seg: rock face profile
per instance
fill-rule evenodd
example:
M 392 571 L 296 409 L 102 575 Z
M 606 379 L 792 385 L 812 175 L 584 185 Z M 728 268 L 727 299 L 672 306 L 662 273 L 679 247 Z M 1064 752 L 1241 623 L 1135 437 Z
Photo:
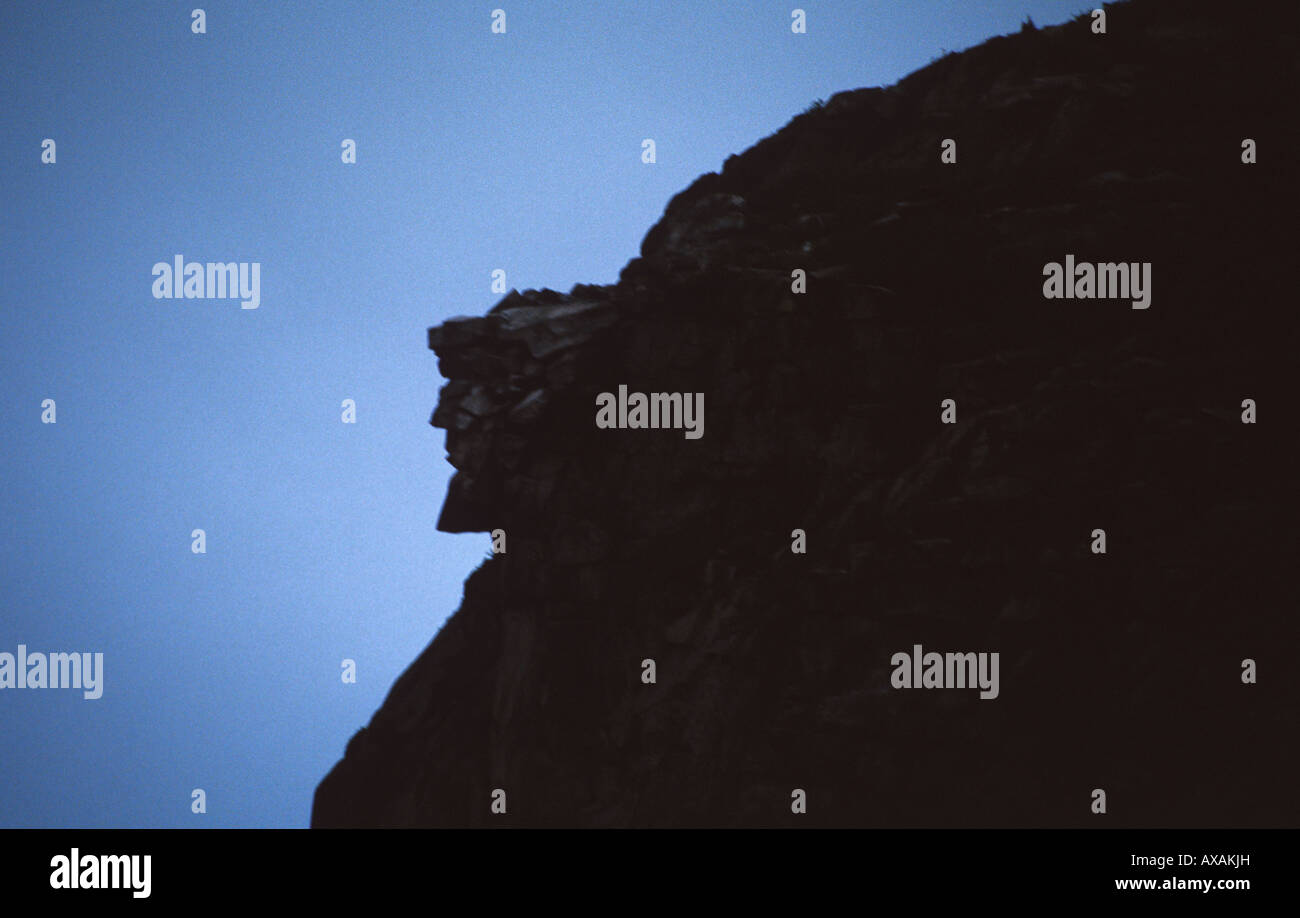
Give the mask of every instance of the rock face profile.
M 677 194 L 614 285 L 510 293 L 482 317 L 450 320 L 428 333 L 446 383 L 433 416 L 456 471 L 437 526 L 446 532 L 504 532 L 504 547 L 469 576 L 461 604 L 316 790 L 313 826 L 610 827 L 1295 826 L 1300 818 L 1297 757 L 1296 315 L 1294 249 L 1300 139 L 1293 104 L 1300 48 L 1297 4 L 1136 0 L 1107 6 L 1104 33 L 1091 16 L 1006 36 L 940 59 L 892 86 L 839 93 Z M 702 436 L 684 436 L 668 397 L 641 412 L 634 394 L 702 394 Z M 617 423 L 597 423 L 601 394 L 618 399 Z

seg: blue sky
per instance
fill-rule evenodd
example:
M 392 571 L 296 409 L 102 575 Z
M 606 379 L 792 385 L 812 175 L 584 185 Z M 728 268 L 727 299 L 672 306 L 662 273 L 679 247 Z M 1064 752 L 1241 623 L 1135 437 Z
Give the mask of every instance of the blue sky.
M 4 204 L 0 235 L 0 418 L 6 446 L 0 454 L 0 650 L 104 652 L 103 698 L 62 690 L 0 690 L 0 827 L 305 827 L 315 786 L 457 604 L 464 579 L 490 549 L 487 534 L 444 535 L 434 529 L 449 475 L 441 432 L 427 425 L 442 380 L 426 344 L 426 327 L 491 307 L 490 271 L 502 267 L 515 288 L 614 282 L 672 195 L 835 91 L 891 83 L 940 55 L 1016 29 L 1028 14 L 1040 25 L 1059 23 L 1089 7 L 1078 0 L 807 0 L 808 34 L 790 32 L 791 2 L 628 0 L 552 2 L 11 2 L 0 5 L 0 183 Z M 261 307 L 245 311 L 232 299 L 153 299 L 151 266 L 179 254 L 190 260 L 261 263 Z M 190 10 L 203 6 L 208 32 L 192 34 Z M 506 10 L 507 34 L 491 34 L 491 10 Z M 342 139 L 357 141 L 356 165 L 340 162 Z M 190 552 L 192 529 L 206 530 L 207 554 Z M 642 139 L 656 140 L 658 163 L 641 163 Z M 340 681 L 342 659 L 357 661 L 357 684 Z M 356 400 L 357 424 L 341 423 L 342 399 Z M 191 813 L 192 789 L 207 792 L 207 814 Z M 42 139 L 56 140 L 57 163 L 41 163 Z M 57 424 L 41 424 L 42 401 L 56 401 Z

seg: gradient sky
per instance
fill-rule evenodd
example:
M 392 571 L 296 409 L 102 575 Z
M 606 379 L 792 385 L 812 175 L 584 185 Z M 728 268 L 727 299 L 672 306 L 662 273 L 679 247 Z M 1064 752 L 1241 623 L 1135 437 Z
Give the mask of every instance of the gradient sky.
M 0 651 L 103 651 L 104 697 L 88 702 L 77 691 L 0 690 L 0 827 L 305 827 L 315 786 L 459 602 L 463 580 L 491 548 L 487 534 L 443 535 L 434 528 L 449 476 L 441 432 L 427 425 L 441 382 L 425 329 L 453 315 L 480 314 L 496 302 L 488 274 L 500 266 L 517 289 L 613 282 L 673 194 L 835 91 L 892 83 L 938 56 L 1017 29 L 1026 16 L 1055 25 L 1092 6 L 1083 0 L 569 0 L 565 2 L 7 2 L 0 6 L 0 192 L 4 203 L 0 237 L 0 427 Z M 153 299 L 151 267 L 180 253 L 192 260 L 261 262 L 261 308 L 243 311 L 235 299 Z M 808 34 L 792 35 L 789 12 L 798 4 L 808 12 Z M 207 11 L 207 35 L 190 33 L 190 9 Z M 40 423 L 43 399 L 57 400 L 57 425 Z M 208 813 L 191 814 L 191 789 L 205 789 Z M 493 8 L 506 9 L 508 33 L 490 33 Z M 340 162 L 342 139 L 357 141 L 357 165 Z M 40 163 L 42 139 L 57 141 L 57 164 Z M 357 424 L 340 423 L 342 399 L 357 401 Z M 341 683 L 342 659 L 357 661 L 358 684 Z M 190 552 L 192 529 L 207 531 L 207 554 Z M 641 140 L 656 140 L 658 163 L 641 163 Z

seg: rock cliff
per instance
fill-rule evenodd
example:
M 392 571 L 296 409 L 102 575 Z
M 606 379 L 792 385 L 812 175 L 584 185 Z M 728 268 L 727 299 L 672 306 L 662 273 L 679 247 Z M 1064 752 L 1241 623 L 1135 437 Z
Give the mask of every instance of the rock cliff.
M 614 285 L 510 293 L 483 317 L 450 320 L 428 333 L 446 383 L 433 414 L 456 472 L 437 526 L 448 532 L 505 530 L 507 547 L 468 576 L 463 602 L 316 791 L 313 826 L 1295 826 L 1297 819 L 1294 441 L 1296 306 L 1291 282 L 1299 145 L 1293 103 L 1299 49 L 1296 4 L 1137 0 L 1107 6 L 1107 34 L 1094 34 L 1091 17 L 1007 36 L 940 59 L 892 86 L 839 93 L 677 194 Z M 1127 299 L 1045 299 L 1044 266 L 1070 255 L 1079 262 L 1150 264 L 1150 306 L 1135 310 Z M 999 652 L 1000 692 L 893 688 L 894 653 Z M 596 396 L 622 386 L 643 393 L 703 393 L 704 430 L 598 428 Z M 1107 814 L 1092 813 L 1093 789 L 1106 790 Z M 1257 661 L 1258 683 L 1242 683 L 1244 659 Z M 1258 163 L 1243 164 L 1244 139 L 1256 141 Z M 506 791 L 506 813 L 491 812 L 493 789 Z M 956 141 L 956 163 L 941 162 L 943 140 Z M 1245 399 L 1256 403 L 1257 423 L 1243 423 Z M 806 813 L 791 812 L 796 789 L 806 794 Z

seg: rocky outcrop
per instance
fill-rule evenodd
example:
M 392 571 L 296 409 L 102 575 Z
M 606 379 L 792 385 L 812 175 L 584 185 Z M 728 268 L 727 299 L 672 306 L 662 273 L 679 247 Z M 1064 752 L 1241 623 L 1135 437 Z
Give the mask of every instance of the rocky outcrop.
M 451 532 L 504 530 L 508 545 L 467 579 L 463 602 L 317 790 L 313 826 L 840 826 L 1295 825 L 1300 811 L 1295 775 L 1294 401 L 1295 306 L 1289 271 L 1297 196 L 1295 119 L 1284 101 L 1296 83 L 1298 25 L 1294 5 L 1139 1 L 1108 6 L 1108 34 L 1094 35 L 1088 18 L 1005 37 L 938 61 L 889 88 L 839 93 L 675 196 L 616 285 L 509 294 L 484 317 L 450 320 L 429 332 L 446 383 L 433 416 L 456 472 L 437 526 Z M 1000 694 L 891 687 L 893 653 L 926 650 L 1000 653 Z M 595 396 L 624 384 L 636 392 L 704 393 L 704 431 L 598 428 Z M 1152 302 L 1043 298 L 1045 263 L 1088 261 L 1151 263 Z M 1242 139 L 1258 142 L 1259 164 L 1242 164 Z M 942 139 L 957 140 L 957 164 L 940 163 Z M 1259 684 L 1242 684 L 1243 659 L 1257 661 Z M 1094 788 L 1107 791 L 1106 816 L 1090 812 Z M 1242 424 L 1243 399 L 1257 402 L 1258 424 Z M 506 791 L 506 813 L 491 812 L 493 789 Z M 956 424 L 942 423 L 942 400 L 955 402 Z M 794 790 L 806 792 L 807 813 L 792 813 Z M 807 553 L 792 552 L 793 530 L 805 531 Z M 1094 553 L 1094 529 L 1106 530 L 1106 554 Z M 806 271 L 806 293 L 792 291 L 794 270 Z

